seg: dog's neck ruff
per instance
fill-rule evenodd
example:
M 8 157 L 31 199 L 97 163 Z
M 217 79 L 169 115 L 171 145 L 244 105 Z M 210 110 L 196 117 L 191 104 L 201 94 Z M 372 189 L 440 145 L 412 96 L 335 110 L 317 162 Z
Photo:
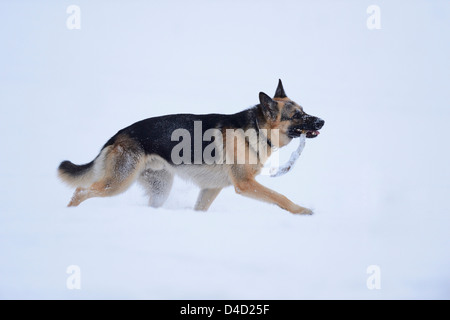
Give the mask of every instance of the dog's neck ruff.
M 255 124 L 258 134 L 259 135 L 263 135 L 265 138 L 269 147 L 272 148 L 272 144 L 270 139 L 261 132 L 257 116 L 255 114 Z

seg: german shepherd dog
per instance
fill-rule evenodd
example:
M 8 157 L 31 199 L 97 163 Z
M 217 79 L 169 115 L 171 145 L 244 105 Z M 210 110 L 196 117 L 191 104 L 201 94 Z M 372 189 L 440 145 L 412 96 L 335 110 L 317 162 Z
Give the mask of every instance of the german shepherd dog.
M 179 114 L 156 117 L 137 122 L 119 131 L 105 144 L 96 158 L 88 164 L 76 165 L 69 161 L 63 161 L 58 168 L 58 175 L 65 182 L 76 189 L 68 207 L 77 206 L 87 199 L 94 197 L 106 197 L 122 193 L 136 180 L 143 185 L 149 197 L 149 205 L 153 207 L 161 207 L 170 193 L 175 174 L 194 182 L 201 190 L 195 205 L 195 210 L 206 211 L 223 188 L 233 185 L 237 194 L 274 204 L 292 213 L 299 214 L 312 214 L 311 210 L 295 204 L 286 197 L 258 183 L 255 178 L 261 171 L 262 167 L 274 148 L 281 148 L 303 133 L 309 138 L 316 138 L 324 124 L 324 120 L 307 114 L 302 107 L 287 97 L 280 79 L 273 99 L 263 92 L 259 93 L 259 104 L 241 112 L 229 115 L 219 114 L 196 115 L 192 114 Z M 216 156 L 233 160 L 225 162 L 206 163 L 204 159 L 197 160 L 194 155 L 198 150 L 200 155 L 208 148 L 208 142 L 203 141 L 195 146 L 190 155 L 183 154 L 183 162 L 175 161 L 173 155 L 178 143 L 173 134 L 178 128 L 189 135 L 205 135 L 210 128 L 219 131 L 219 136 L 210 137 L 209 141 L 223 141 L 214 145 Z M 230 145 L 222 142 L 231 140 L 227 133 L 229 129 L 253 132 L 268 145 L 264 154 L 250 142 L 249 135 L 237 137 L 237 143 Z M 249 161 L 251 155 L 258 155 L 257 161 Z M 186 142 L 189 147 L 196 142 L 192 139 Z M 244 161 L 233 161 L 239 157 L 243 157 Z M 277 132 L 276 140 L 273 132 Z

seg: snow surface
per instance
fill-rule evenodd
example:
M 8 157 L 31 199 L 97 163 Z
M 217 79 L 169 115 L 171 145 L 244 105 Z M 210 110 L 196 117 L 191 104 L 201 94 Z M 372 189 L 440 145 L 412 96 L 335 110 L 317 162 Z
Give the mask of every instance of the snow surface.
M 81 30 L 66 29 L 66 8 L 73 2 L 57 1 L 4 1 L 0 3 L 0 94 L 2 147 L 0 154 L 0 298 L 55 299 L 107 298 L 196 299 L 299 299 L 326 298 L 383 299 L 450 298 L 450 208 L 448 199 L 450 182 L 448 139 L 450 54 L 449 35 L 450 2 L 446 1 L 265 1 L 113 2 L 80 0 Z M 198 191 L 193 185 L 176 179 L 172 194 L 162 209 L 147 208 L 143 191 L 137 186 L 114 198 L 89 200 L 75 208 L 65 208 L 73 192 L 56 179 L 56 168 L 62 159 L 84 164 L 94 158 L 103 144 L 119 129 L 144 118 L 169 113 L 234 113 L 256 102 L 260 90 L 272 95 L 280 77 L 288 95 L 310 113 L 326 121 L 319 137 L 310 141 L 293 170 L 281 178 L 260 177 L 258 181 L 316 212 L 311 216 L 294 216 L 276 207 L 236 195 L 231 187 L 222 192 L 207 213 L 192 211 Z M 382 30 L 367 30 L 367 8 L 371 4 L 380 5 Z M 66 289 L 66 268 L 75 264 L 81 269 L 81 290 Z M 381 289 L 369 290 L 366 285 L 369 265 L 381 267 Z M 297 145 L 296 141 L 281 151 L 280 163 L 285 163 Z

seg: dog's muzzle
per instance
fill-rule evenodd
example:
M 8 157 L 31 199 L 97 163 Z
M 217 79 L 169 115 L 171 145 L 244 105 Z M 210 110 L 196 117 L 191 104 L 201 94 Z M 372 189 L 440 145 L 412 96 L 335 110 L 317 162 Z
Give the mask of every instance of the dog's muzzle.
M 325 121 L 321 119 L 316 117 L 309 116 L 305 119 L 304 120 L 304 124 L 297 126 L 295 126 L 289 130 L 289 137 L 294 138 L 299 137 L 304 131 L 306 134 L 306 138 L 314 138 L 316 137 L 321 133 L 317 130 L 320 130 L 324 125 Z

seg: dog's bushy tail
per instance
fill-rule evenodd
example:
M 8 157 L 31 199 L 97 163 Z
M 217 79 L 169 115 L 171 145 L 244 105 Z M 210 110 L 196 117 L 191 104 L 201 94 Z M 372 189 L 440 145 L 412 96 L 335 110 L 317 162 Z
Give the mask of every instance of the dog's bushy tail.
M 89 186 L 93 182 L 94 178 L 94 165 L 97 158 L 92 161 L 86 164 L 80 165 L 76 165 L 69 161 L 64 161 L 59 165 L 58 170 L 58 174 L 59 178 L 70 186 L 75 187 Z

